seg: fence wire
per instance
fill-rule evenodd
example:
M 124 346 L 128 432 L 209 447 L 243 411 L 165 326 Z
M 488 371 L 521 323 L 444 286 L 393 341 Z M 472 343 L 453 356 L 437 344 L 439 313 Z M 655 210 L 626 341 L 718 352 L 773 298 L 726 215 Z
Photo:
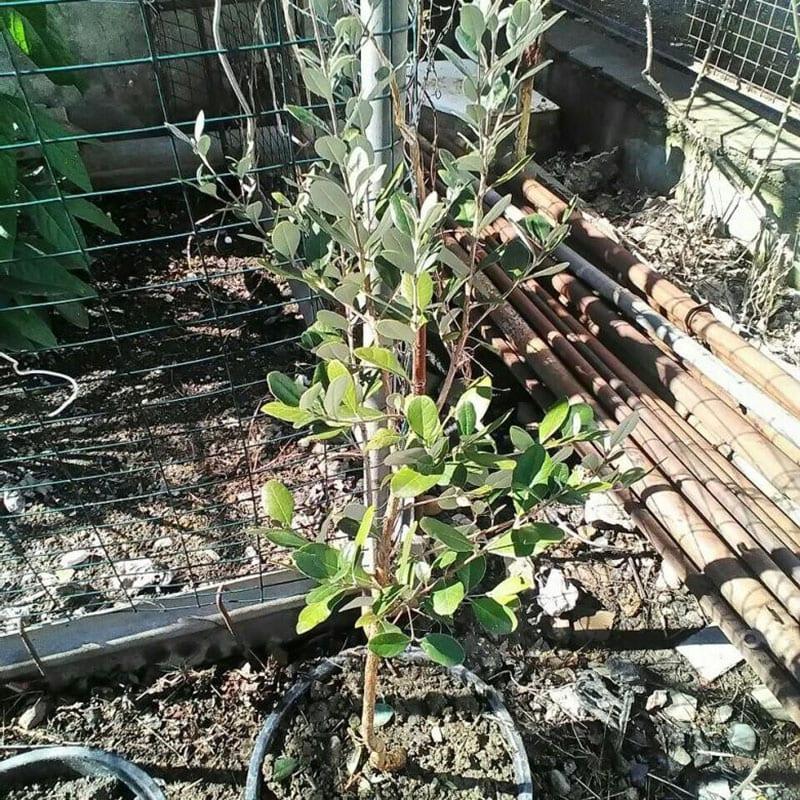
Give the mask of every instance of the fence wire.
M 800 106 L 795 96 L 800 44 L 792 7 L 795 0 L 694 0 L 687 16 L 689 24 L 688 37 L 697 61 L 705 61 L 710 75 L 732 84 L 736 88 L 782 108 L 787 101 L 793 104 L 795 115 L 800 114 Z
M 739 93 L 744 101 L 755 100 L 772 118 L 784 114 L 796 120 L 800 118 L 800 100 L 797 87 L 798 61 L 800 54 L 797 25 L 793 12 L 794 0 L 650 0 L 655 52 L 669 63 L 681 64 Z M 615 35 L 640 46 L 646 43 L 645 17 L 641 2 L 637 0 L 552 0 L 554 5 L 591 20 Z
M 67 28 L 77 62 L 37 66 L 5 40 L 6 59 L 0 56 L 0 90 L 26 104 L 32 135 L 27 141 L 0 142 L 0 154 L 40 158 L 51 189 L 46 198 L 0 197 L 0 209 L 22 219 L 30 209 L 64 209 L 77 199 L 93 201 L 118 226 L 120 234 L 90 228 L 68 231 L 72 247 L 40 257 L 80 257 L 97 295 L 85 298 L 86 329 L 54 320 L 55 342 L 16 356 L 22 367 L 52 370 L 74 377 L 80 388 L 76 401 L 57 417 L 47 416 L 65 397 L 69 388 L 55 377 L 16 376 L 6 363 L 0 366 L 0 631 L 104 608 L 131 606 L 147 596 L 157 609 L 159 597 L 185 591 L 187 607 L 199 602 L 198 586 L 250 575 L 260 581 L 276 566 L 267 544 L 252 529 L 261 523 L 260 487 L 268 477 L 278 477 L 297 492 L 297 523 L 315 536 L 332 505 L 360 493 L 360 466 L 344 452 L 304 444 L 290 427 L 258 413 L 269 369 L 310 373 L 313 358 L 298 343 L 305 326 L 287 286 L 269 281 L 258 263 L 258 252 L 236 235 L 241 222 L 212 214 L 216 203 L 189 185 L 196 166 L 190 152 L 164 129 L 168 122 L 190 135 L 199 109 L 204 109 L 218 164 L 238 152 L 246 120 L 224 82 L 210 30 L 212 3 L 207 0 L 26 0 L 25 9 L 43 8 Z M 266 196 L 306 161 L 291 135 L 291 121 L 282 109 L 288 101 L 310 106 L 291 67 L 291 47 L 311 40 L 289 41 L 278 1 L 268 2 L 226 1 L 221 26 L 224 48 L 242 84 L 248 87 L 259 132 L 260 160 L 256 169 Z M 82 191 L 66 184 L 52 164 L 53 155 L 68 143 L 77 143 L 97 180 Z M 54 80 L 67 73 L 85 78 L 84 92 L 53 91 Z M 66 119 L 58 136 L 43 129 L 38 108 Z M 0 301 L 6 277 L 22 263 L 15 256 L 0 263 Z M 36 315 L 51 311 L 55 303 L 45 298 L 25 306 Z M 0 324 L 12 308 L 0 302 Z M 2 1 L 0 11 L 22 6 Z

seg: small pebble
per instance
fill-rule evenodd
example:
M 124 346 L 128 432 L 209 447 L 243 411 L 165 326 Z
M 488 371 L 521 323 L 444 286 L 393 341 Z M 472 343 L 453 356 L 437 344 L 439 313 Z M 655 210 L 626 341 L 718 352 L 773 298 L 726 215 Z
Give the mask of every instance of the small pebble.
M 723 778 L 716 778 L 698 787 L 698 800 L 728 800 L 731 796 L 731 790 L 729 782 Z
M 754 751 L 757 746 L 757 736 L 753 727 L 746 723 L 739 722 L 731 725 L 728 731 L 728 741 L 731 747 L 738 750 L 749 753 Z
M 723 724 L 729 721 L 733 717 L 734 709 L 731 705 L 726 704 L 720 706 L 715 710 L 714 717 L 714 722 L 718 724 Z
M 44 697 L 40 697 L 20 715 L 17 721 L 17 726 L 26 731 L 30 730 L 36 727 L 44 721 L 48 710 L 48 702 Z
M 660 689 L 652 692 L 648 697 L 646 703 L 646 711 L 652 711 L 663 708 L 667 704 L 669 697 L 666 690 Z
M 571 784 L 567 777 L 559 769 L 554 769 L 549 772 L 549 777 L 550 783 L 555 793 L 560 796 L 565 796 L 569 794 L 571 790 Z

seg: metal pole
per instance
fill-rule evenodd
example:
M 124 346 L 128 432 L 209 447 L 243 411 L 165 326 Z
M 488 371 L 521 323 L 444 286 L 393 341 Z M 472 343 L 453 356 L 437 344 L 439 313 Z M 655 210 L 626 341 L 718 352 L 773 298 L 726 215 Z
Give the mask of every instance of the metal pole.
M 371 101 L 373 114 L 364 133 L 375 151 L 375 163 L 385 163 L 387 167 L 386 176 L 398 164 L 402 154 L 393 122 L 392 102 L 388 89 L 377 93 L 378 81 L 376 74 L 388 61 L 395 69 L 406 62 L 409 54 L 408 43 L 409 30 L 408 26 L 409 12 L 408 0 L 361 0 L 361 18 L 368 34 L 361 49 L 361 69 L 362 89 L 365 96 L 377 94 Z M 403 101 L 406 75 L 402 73 L 398 77 Z

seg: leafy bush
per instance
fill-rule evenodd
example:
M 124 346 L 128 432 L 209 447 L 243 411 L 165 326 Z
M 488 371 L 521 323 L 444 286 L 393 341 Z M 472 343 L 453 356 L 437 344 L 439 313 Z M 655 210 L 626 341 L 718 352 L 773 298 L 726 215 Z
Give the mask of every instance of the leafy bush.
M 111 219 L 92 203 L 81 197 L 69 197 L 71 191 L 92 192 L 92 186 L 76 141 L 47 141 L 70 136 L 70 132 L 21 92 L 0 92 L 0 191 L 4 203 L 0 210 L 0 350 L 22 351 L 56 344 L 50 320 L 53 312 L 80 328 L 88 328 L 88 315 L 82 302 L 97 295 L 84 279 L 89 266 L 84 250 L 86 243 L 80 224 L 85 222 L 114 233 L 120 233 Z M 0 9 L 0 28 L 21 54 L 41 68 L 74 64 L 63 40 L 52 26 L 48 6 L 22 6 Z M 54 71 L 46 74 L 55 83 L 83 88 L 78 71 Z M 42 139 L 43 148 L 35 144 Z
M 310 631 L 340 609 L 360 609 L 356 627 L 365 631 L 367 650 L 361 735 L 375 765 L 387 768 L 399 762 L 374 734 L 374 711 L 379 660 L 398 655 L 414 640 L 437 664 L 455 665 L 465 657 L 455 633 L 454 617 L 464 611 L 491 635 L 509 634 L 516 629 L 520 594 L 532 587 L 526 570 L 513 567 L 563 538 L 561 530 L 545 520 L 544 510 L 557 503 L 582 503 L 589 493 L 632 483 L 640 472 L 619 473 L 613 466 L 626 425 L 611 435 L 596 426 L 590 406 L 561 400 L 545 416 L 534 432 L 510 426 L 510 447 L 503 448 L 507 418 L 488 419 L 493 386 L 470 357 L 475 329 L 492 307 L 477 291 L 486 263 L 500 264 L 518 282 L 542 272 L 547 253 L 564 233 L 537 216 L 521 227 L 515 244 L 491 247 L 487 234 L 512 198 L 493 195 L 492 164 L 517 123 L 516 93 L 526 74 L 519 58 L 548 25 L 538 2 L 518 0 L 510 7 L 484 0 L 463 3 L 456 35 L 462 56 L 443 46 L 441 50 L 464 74 L 466 153 L 458 157 L 440 150 L 439 192 L 428 192 L 422 182 L 431 169 L 398 102 L 406 68 L 382 67 L 376 92 L 389 91 L 395 100 L 395 115 L 409 149 L 407 164 L 390 177 L 364 134 L 373 106 L 354 80 L 366 34 L 356 16 L 325 20 L 320 4 L 312 4 L 335 37 L 315 52 L 301 47 L 298 54 L 306 85 L 328 112 L 289 107 L 299 124 L 312 131 L 318 160 L 299 179 L 295 201 L 275 194 L 279 217 L 267 242 L 271 256 L 266 269 L 304 284 L 328 301 L 303 339 L 320 360 L 310 383 L 274 371 L 267 378 L 273 398 L 262 410 L 319 440 L 345 440 L 360 449 L 366 464 L 366 500 L 332 511 L 326 531 L 311 537 L 294 526 L 294 495 L 274 479 L 263 487 L 263 505 L 273 526 L 265 536 L 289 552 L 296 569 L 316 582 L 296 623 L 299 634 Z M 448 351 L 449 366 L 436 397 L 426 396 L 419 372 L 425 358 L 424 330 L 429 328 Z M 199 172 L 200 187 L 223 185 L 205 157 L 201 117 L 193 142 L 203 162 Z M 448 248 L 446 232 L 457 217 L 467 229 L 466 252 Z M 506 577 L 489 581 L 491 558 L 511 563 Z M 227 204 L 243 219 L 251 217 L 247 198 Z M 347 536 L 341 547 L 322 540 L 331 527 Z M 583 461 L 576 458 L 575 445 L 588 441 L 596 447 Z M 478 239 L 485 239 L 489 252 L 481 259 Z M 430 513 L 430 494 L 442 513 Z

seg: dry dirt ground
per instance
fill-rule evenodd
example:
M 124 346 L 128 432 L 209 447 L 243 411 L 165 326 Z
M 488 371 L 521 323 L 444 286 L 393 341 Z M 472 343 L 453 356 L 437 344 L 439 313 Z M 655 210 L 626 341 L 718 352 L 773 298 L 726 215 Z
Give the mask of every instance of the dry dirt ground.
M 298 431 L 257 411 L 267 392 L 265 377 L 272 368 L 300 374 L 314 368 L 298 342 L 304 324 L 286 286 L 277 286 L 266 278 L 255 259 L 242 254 L 242 245 L 222 237 L 197 243 L 175 235 L 187 227 L 182 197 L 149 192 L 130 199 L 124 195 L 107 209 L 130 243 L 138 238 L 158 241 L 103 251 L 93 265 L 101 300 L 89 304 L 91 323 L 86 333 L 73 328 L 60 330 L 64 346 L 24 360 L 24 366 L 60 371 L 80 383 L 79 398 L 57 419 L 44 416 L 66 397 L 60 380 L 15 379 L 4 369 L 0 378 L 0 631 L 15 628 L 20 616 L 29 623 L 128 602 L 142 595 L 157 595 L 270 568 L 270 549 L 250 531 L 258 522 L 260 485 L 277 474 L 296 491 L 301 524 L 317 528 L 332 501 L 350 495 L 359 478 L 347 460 L 300 446 Z
M 458 620 L 470 667 L 502 692 L 528 749 L 538 798 L 568 797 L 579 800 L 701 797 L 705 800 L 800 798 L 800 739 L 793 724 L 774 720 L 749 694 L 759 683 L 747 667 L 741 664 L 710 683 L 703 680 L 673 647 L 705 623 L 693 598 L 683 588 L 673 588 L 648 544 L 637 534 L 624 530 L 624 520 L 588 523 L 574 510 L 562 520 L 570 532 L 568 539 L 533 566 L 541 587 L 556 570 L 565 578 L 572 608 L 555 617 L 545 613 L 547 590 L 530 594 L 519 630 L 508 639 L 492 642 L 463 619 Z M 34 684 L 4 687 L 0 701 L 0 753 L 11 754 L 19 748 L 59 743 L 78 743 L 107 748 L 133 760 L 164 782 L 170 800 L 237 800 L 241 798 L 249 753 L 264 717 L 307 658 L 338 651 L 355 640 L 322 639 L 284 651 L 203 667 L 152 667 L 141 672 L 86 679 L 69 690 L 50 696 Z M 19 717 L 42 695 L 48 712 L 40 723 L 26 730 Z M 33 797 L 74 798 L 64 786 Z

